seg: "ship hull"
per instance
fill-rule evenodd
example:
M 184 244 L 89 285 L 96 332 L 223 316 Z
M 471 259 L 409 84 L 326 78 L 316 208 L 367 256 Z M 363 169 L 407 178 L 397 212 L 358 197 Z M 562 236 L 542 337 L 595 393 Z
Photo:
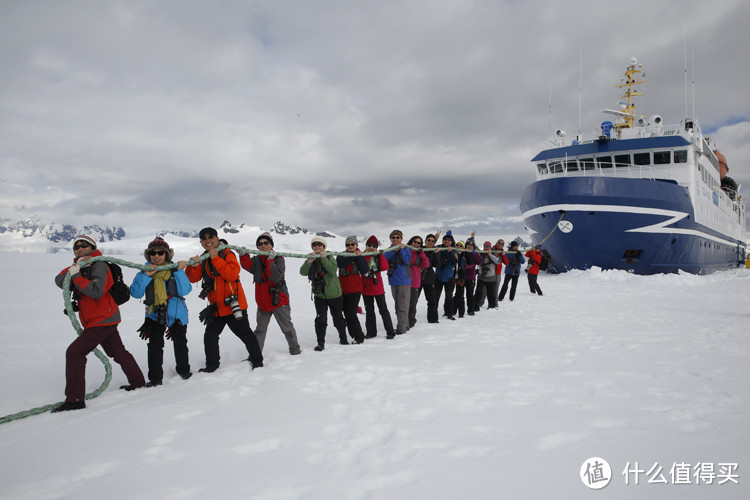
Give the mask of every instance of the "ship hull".
M 558 272 L 595 267 L 606 269 L 622 269 L 638 274 L 672 273 L 682 271 L 698 274 L 705 274 L 737 266 L 745 252 L 744 243 L 696 222 L 688 189 L 672 181 L 647 179 L 600 177 L 562 177 L 537 181 L 526 188 L 520 206 L 526 226 L 532 234 L 532 240 L 548 251 L 552 259 L 550 268 Z

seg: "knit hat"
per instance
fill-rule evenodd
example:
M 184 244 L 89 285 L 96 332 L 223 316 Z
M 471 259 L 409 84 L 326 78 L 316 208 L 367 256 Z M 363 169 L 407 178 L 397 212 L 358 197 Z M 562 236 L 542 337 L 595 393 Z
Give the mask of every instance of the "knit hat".
M 465 246 L 463 241 L 459 240 L 460 241 L 456 242 L 456 246 L 460 246 L 459 245 L 463 248 Z
M 96 249 L 97 245 L 94 239 L 87 235 L 81 235 L 79 236 L 78 236 L 74 239 L 73 244 L 74 245 L 79 241 L 83 241 L 89 244 L 92 248 Z
M 518 247 L 518 242 L 514 241 L 511 242 L 509 247 L 511 248 L 516 247 Z
M 358 241 L 356 236 L 350 235 L 352 236 L 347 236 L 345 240 L 345 244 L 353 243 L 358 244 Z
M 391 237 L 395 235 L 401 236 L 403 239 L 403 235 L 402 231 L 398 230 L 399 229 L 395 229 L 390 233 L 389 237 Z
M 159 248 L 164 249 L 166 253 L 166 261 L 171 262 L 174 255 L 174 250 L 170 248 L 167 242 L 161 237 L 157 236 L 154 240 L 149 243 L 146 250 L 144 250 L 144 257 L 146 261 L 150 261 L 150 257 L 149 252 L 154 249 Z
M 369 246 L 376 248 L 379 246 L 379 240 L 373 235 L 372 235 L 366 240 L 366 245 Z
M 451 245 L 455 245 L 455 240 L 453 236 L 451 231 L 449 230 L 443 237 L 442 239 L 443 241 L 448 240 L 451 242 Z
M 321 244 L 325 247 L 323 248 L 327 248 L 327 242 L 325 238 L 321 236 L 317 235 L 311 239 L 311 245 L 316 242 L 323 243 Z
M 483 247 L 491 247 L 492 245 L 490 241 L 485 241 L 483 245 Z
M 259 247 L 259 242 L 263 239 L 270 241 L 271 247 L 275 246 L 274 245 L 274 242 L 271 236 L 268 232 L 265 232 L 258 236 L 256 240 L 256 247 Z

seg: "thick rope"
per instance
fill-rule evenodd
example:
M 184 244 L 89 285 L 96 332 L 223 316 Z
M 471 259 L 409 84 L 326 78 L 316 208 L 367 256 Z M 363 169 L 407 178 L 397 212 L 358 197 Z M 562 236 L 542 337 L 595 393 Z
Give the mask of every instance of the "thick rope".
M 78 336 L 82 334 L 83 330 L 77 318 L 72 304 L 70 286 L 71 276 L 67 271 L 62 286 L 63 299 L 67 316 Z M 112 366 L 108 359 L 97 347 L 93 352 L 98 359 L 103 363 L 105 370 L 105 377 L 101 385 L 93 391 L 85 395 L 85 399 L 89 400 L 97 397 L 108 387 L 112 377 Z M 63 403 L 57 402 L 0 417 L 0 424 L 47 412 Z M 90 259 L 82 267 L 87 266 L 102 260 L 123 266 L 140 270 L 152 270 L 151 265 L 138 264 L 109 256 L 98 256 Z M 222 244 L 218 247 L 219 251 L 228 248 L 243 253 L 258 255 L 269 255 L 270 253 L 239 246 Z M 275 255 L 293 258 L 311 259 L 320 258 L 319 254 L 310 253 L 306 254 L 283 252 L 275 252 Z M 421 248 L 408 246 L 413 250 L 422 250 L 426 252 L 433 252 L 458 250 L 454 247 L 443 247 Z M 374 252 L 363 252 L 359 254 L 363 256 L 376 255 L 386 251 L 399 250 L 399 245 Z M 187 260 L 187 265 L 196 265 L 206 259 L 210 258 L 210 254 L 204 253 L 197 261 Z M 177 268 L 180 263 L 175 262 L 155 268 L 158 271 Z M 328 255 L 339 256 L 356 256 L 356 253 L 338 252 L 327 252 Z M 503 252 L 495 250 L 486 251 L 482 250 L 473 250 L 479 253 L 493 253 L 498 254 Z M 513 253 L 513 251 L 505 251 L 505 253 Z

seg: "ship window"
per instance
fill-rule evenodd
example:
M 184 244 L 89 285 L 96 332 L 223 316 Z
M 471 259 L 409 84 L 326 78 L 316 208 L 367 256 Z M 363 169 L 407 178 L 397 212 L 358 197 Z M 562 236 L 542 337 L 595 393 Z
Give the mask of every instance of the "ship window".
M 577 171 L 578 169 L 577 161 L 574 159 L 570 160 L 566 160 L 565 165 L 566 171 Z
M 596 158 L 596 160 L 600 168 L 611 168 L 612 166 L 612 157 L 610 156 L 600 156 Z
M 637 153 L 633 154 L 633 163 L 636 165 L 650 165 L 651 161 L 650 157 L 650 153 L 646 152 L 647 153 Z
M 547 168 L 545 164 L 543 163 L 539 163 L 541 164 L 537 164 L 538 172 L 541 174 L 547 174 Z
M 549 164 L 549 168 L 550 172 L 555 173 L 561 173 L 562 171 L 562 166 L 560 162 L 556 161 L 557 162 L 552 162 Z
M 626 167 L 630 166 L 631 162 L 629 154 L 624 154 L 619 155 L 615 155 L 614 159 L 615 161 L 615 166 L 618 167 Z
M 654 164 L 667 164 L 671 163 L 670 158 L 671 156 L 670 151 L 655 151 L 653 154 L 653 158 Z
M 675 150 L 674 153 L 674 163 L 686 163 L 687 161 L 687 150 Z
M 593 158 L 582 158 L 581 160 L 580 158 L 581 169 L 584 170 L 593 170 L 595 167 Z

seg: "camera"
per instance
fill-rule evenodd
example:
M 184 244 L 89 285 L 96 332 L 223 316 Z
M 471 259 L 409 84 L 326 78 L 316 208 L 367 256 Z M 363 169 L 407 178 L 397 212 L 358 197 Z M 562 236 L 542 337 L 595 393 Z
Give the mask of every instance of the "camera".
M 207 295 L 213 290 L 214 286 L 214 280 L 210 279 L 204 278 L 201 285 L 201 290 L 199 294 L 199 299 L 206 299 Z
M 367 275 L 368 278 L 372 279 L 373 283 L 373 285 L 378 285 L 378 277 L 377 273 L 373 270 L 371 270 Z
M 325 282 L 323 276 L 315 276 L 312 281 L 312 293 L 315 295 L 324 294 L 325 290 Z
M 274 306 L 278 306 L 280 301 L 280 299 L 279 290 L 275 287 L 269 289 L 270 294 L 271 292 L 272 300 L 272 305 Z
M 72 300 L 71 302 L 72 310 L 75 312 L 79 312 L 79 304 L 77 300 Z M 67 309 L 63 309 L 63 312 L 66 316 L 68 313 Z
M 233 316 L 237 319 L 242 319 L 243 315 L 239 304 L 237 295 L 232 294 L 224 299 L 224 304 L 230 307 L 232 311 Z
M 167 304 L 163 304 L 155 308 L 157 313 L 157 324 L 161 326 L 165 326 L 167 323 Z

